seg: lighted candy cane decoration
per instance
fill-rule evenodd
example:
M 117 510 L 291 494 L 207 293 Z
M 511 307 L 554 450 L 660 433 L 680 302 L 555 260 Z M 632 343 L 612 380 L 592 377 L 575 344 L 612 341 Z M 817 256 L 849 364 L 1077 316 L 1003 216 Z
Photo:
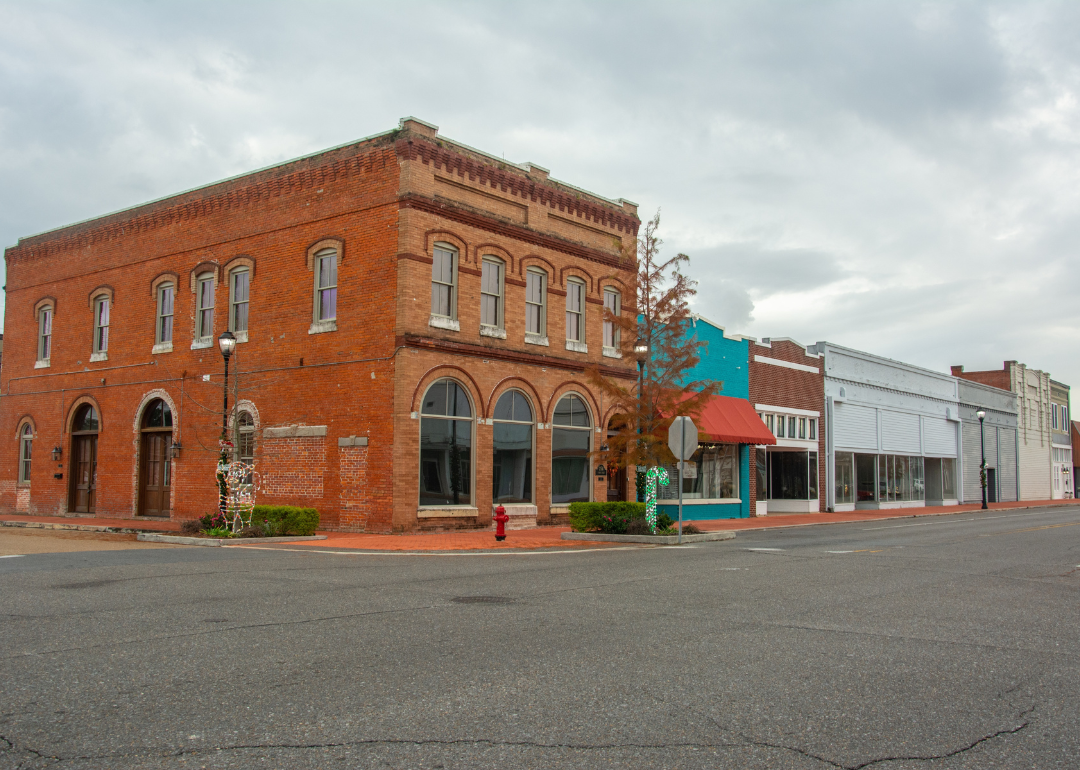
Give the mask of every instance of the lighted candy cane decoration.
M 646 519 L 651 531 L 655 534 L 656 528 L 656 512 L 657 484 L 664 486 L 669 485 L 669 477 L 665 468 L 654 466 L 647 471 L 646 476 L 645 503 L 646 501 Z

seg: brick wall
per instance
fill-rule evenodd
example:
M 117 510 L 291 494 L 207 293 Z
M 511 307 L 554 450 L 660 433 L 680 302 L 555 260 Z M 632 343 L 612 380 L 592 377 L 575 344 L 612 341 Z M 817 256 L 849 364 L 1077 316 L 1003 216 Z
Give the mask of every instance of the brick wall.
M 592 197 L 550 181 L 542 170 L 508 166 L 408 125 L 397 132 L 24 240 L 7 251 L 6 356 L 0 378 L 4 406 L 0 422 L 0 509 L 14 510 L 18 447 L 15 435 L 20 418 L 32 415 L 37 431 L 28 508 L 40 513 L 68 513 L 72 418 L 79 403 L 90 402 L 99 412 L 96 514 L 125 517 L 138 514 L 140 422 L 152 391 L 173 405 L 173 441 L 182 447 L 172 465 L 172 517 L 194 518 L 216 507 L 214 476 L 221 425 L 223 362 L 217 348 L 192 348 L 196 303 L 193 277 L 206 271 L 217 275 L 213 337 L 228 325 L 229 271 L 239 264 L 251 269 L 249 341 L 239 343 L 230 363 L 229 403 L 245 400 L 257 414 L 256 468 L 265 478 L 259 502 L 315 506 L 326 528 L 378 531 L 487 525 L 483 489 L 491 490 L 491 426 L 477 425 L 476 489 L 481 515 L 472 521 L 417 520 L 418 422 L 411 419 L 415 401 L 432 379 L 451 375 L 467 386 L 480 410 L 487 410 L 502 389 L 516 385 L 529 394 L 547 423 L 555 399 L 572 388 L 582 393 L 598 420 L 603 408 L 586 386 L 585 368 L 591 364 L 615 376 L 635 377 L 634 365 L 601 356 L 602 289 L 613 285 L 631 297 L 633 272 L 619 257 L 635 240 L 638 222 L 634 205 Z M 431 247 L 436 239 L 451 239 L 461 250 L 459 285 L 460 333 L 430 328 Z M 339 246 L 337 330 L 311 334 L 314 282 L 309 252 L 322 241 Z M 479 335 L 479 264 L 487 253 L 505 261 L 505 340 Z M 524 341 L 524 269 L 540 265 L 549 276 L 548 347 Z M 573 274 L 586 282 L 586 354 L 564 349 L 565 280 Z M 177 284 L 172 351 L 154 353 L 156 282 L 167 279 Z M 92 362 L 93 294 L 100 289 L 113 294 L 108 359 Z M 50 367 L 36 368 L 37 322 L 33 307 L 44 299 L 56 306 Z M 551 520 L 543 495 L 550 469 L 550 432 L 537 430 L 535 491 L 541 520 Z M 277 428 L 322 426 L 320 436 L 286 435 Z M 368 437 L 366 448 L 337 446 L 339 437 Z M 50 457 L 54 445 L 63 448 L 59 462 Z

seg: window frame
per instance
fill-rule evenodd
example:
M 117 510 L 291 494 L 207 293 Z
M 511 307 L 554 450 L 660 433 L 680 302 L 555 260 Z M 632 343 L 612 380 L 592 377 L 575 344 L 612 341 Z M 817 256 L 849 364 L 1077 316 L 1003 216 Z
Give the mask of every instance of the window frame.
M 28 421 L 23 423 L 19 431 L 19 458 L 18 483 L 24 485 L 30 484 L 31 480 L 32 458 L 32 445 L 35 437 L 33 425 Z
M 505 284 L 506 264 L 500 259 L 491 255 L 482 257 L 481 264 L 480 309 L 480 323 L 481 329 L 497 330 L 501 331 L 505 330 Z M 485 284 L 484 269 L 489 266 L 497 271 L 497 295 L 485 290 Z M 489 323 L 484 320 L 484 297 L 494 297 L 495 311 L 495 323 Z
M 170 281 L 165 281 L 158 285 L 156 291 L 157 312 L 155 318 L 155 347 L 168 345 L 171 349 L 175 328 L 176 285 Z M 169 314 L 164 314 L 164 296 L 167 291 L 171 293 L 171 305 Z M 162 321 L 168 318 L 168 338 L 163 334 Z
M 436 242 L 432 248 L 431 302 L 430 317 L 454 321 L 458 321 L 458 271 L 460 259 L 460 253 L 457 247 L 445 242 Z M 437 257 L 435 253 L 441 251 L 450 255 L 450 283 L 440 280 L 436 280 L 435 273 Z M 448 314 L 436 312 L 435 301 L 435 286 L 448 287 Z
M 94 327 L 92 349 L 92 354 L 103 356 L 107 354 L 111 311 L 111 300 L 109 296 L 104 294 L 99 294 L 93 299 Z
M 536 417 L 537 413 L 536 406 L 522 389 L 510 388 L 502 393 L 496 401 L 491 413 L 492 417 L 491 422 L 493 427 L 492 436 L 492 496 L 493 504 L 526 505 L 536 505 L 536 457 L 537 451 L 536 442 L 537 438 Z M 529 487 L 529 499 L 524 501 L 512 501 L 502 500 L 496 493 L 496 481 L 495 462 L 496 456 L 494 427 L 500 424 L 513 425 L 528 425 L 530 434 L 528 459 L 529 469 L 527 482 Z M 496 416 L 498 405 L 505 397 L 516 393 L 524 400 L 530 412 L 530 420 L 507 419 Z
M 547 272 L 539 268 L 527 268 L 526 273 L 526 313 L 525 324 L 526 342 L 531 336 L 538 342 L 542 339 L 546 339 L 547 333 L 547 290 L 548 276 Z M 529 298 L 529 281 L 531 277 L 539 282 L 538 290 L 539 294 L 539 301 L 534 301 Z M 530 331 L 529 326 L 530 321 L 529 316 L 530 307 L 537 308 L 538 331 Z
M 477 447 L 477 411 L 476 402 L 468 388 L 461 381 L 448 377 L 441 377 L 433 381 L 425 388 L 419 404 L 418 417 L 420 442 L 418 454 L 417 503 L 419 509 L 478 509 L 476 483 L 478 454 Z M 425 479 L 424 466 L 425 460 L 423 450 L 424 420 L 460 421 L 469 423 L 469 445 L 468 502 L 448 503 L 442 504 L 421 501 Z M 463 393 L 468 403 L 470 413 L 468 417 L 424 413 L 424 403 L 432 389 L 441 383 L 452 383 Z
M 610 355 L 618 354 L 621 346 L 621 328 L 616 321 L 607 319 L 606 313 L 603 322 L 603 337 L 602 344 L 604 353 Z M 617 318 L 621 317 L 621 292 L 611 287 L 605 287 L 603 291 L 603 308 Z M 609 297 L 613 298 L 614 309 L 610 308 L 608 304 Z M 609 336 L 612 344 L 608 345 Z
M 551 421 L 548 426 L 552 433 L 552 452 L 549 458 L 550 462 L 550 486 L 549 491 L 550 505 L 557 506 L 569 505 L 572 501 L 554 501 L 555 458 L 554 453 L 555 433 L 560 430 L 564 430 L 584 432 L 588 437 L 586 452 L 585 481 L 588 491 L 588 502 L 594 501 L 595 494 L 592 473 L 591 460 L 595 445 L 594 436 L 595 421 L 591 406 L 588 401 L 580 392 L 570 391 L 562 394 L 554 403 L 551 414 Z M 573 426 L 571 417 L 571 425 L 560 424 L 555 421 L 557 410 L 562 401 L 574 397 L 583 405 L 588 422 L 587 426 Z
M 340 286 L 338 272 L 340 265 L 340 254 L 338 249 L 334 247 L 326 247 L 317 251 L 312 257 L 313 277 L 313 325 L 333 325 L 336 329 L 338 290 Z M 333 259 L 333 266 L 332 270 L 333 282 L 325 285 L 321 285 L 321 268 L 324 260 Z M 324 317 L 322 313 L 323 309 L 323 292 L 333 292 L 333 313 Z
M 53 328 L 54 324 L 54 304 L 45 304 L 38 309 L 38 333 L 37 356 L 36 361 L 38 366 L 48 366 L 51 361 Z
M 195 311 L 195 338 L 192 343 L 198 347 L 209 347 L 213 345 L 214 335 L 214 319 L 216 307 L 216 297 L 215 274 L 211 272 L 204 272 L 196 276 L 195 283 L 196 306 Z M 210 285 L 208 294 L 210 302 L 208 306 L 204 304 L 204 285 Z M 207 319 L 209 323 L 209 334 L 203 324 Z
M 573 278 L 567 278 L 566 319 L 566 343 L 586 344 L 585 324 L 586 286 L 584 280 Z M 577 295 L 579 310 L 571 310 L 571 296 Z M 576 336 L 571 337 L 571 316 L 574 316 L 574 328 Z
M 234 335 L 238 342 L 247 342 L 250 323 L 250 299 L 251 277 L 252 271 L 246 266 L 231 269 L 228 274 L 229 288 L 229 303 L 228 328 Z M 246 276 L 245 299 L 237 301 L 236 283 L 241 275 Z M 240 305 L 245 305 L 244 329 L 237 329 L 237 310 Z

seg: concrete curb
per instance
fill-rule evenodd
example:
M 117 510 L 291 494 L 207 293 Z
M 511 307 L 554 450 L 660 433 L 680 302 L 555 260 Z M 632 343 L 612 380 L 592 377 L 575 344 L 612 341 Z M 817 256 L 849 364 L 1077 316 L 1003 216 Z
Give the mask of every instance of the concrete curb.
M 136 536 L 139 541 L 211 547 L 261 543 L 275 543 L 322 540 L 328 539 L 326 535 L 252 538 L 207 538 L 167 535 L 156 533 L 141 532 Z
M 639 543 L 658 545 L 677 545 L 679 540 L 678 536 L 623 535 L 600 533 L 588 533 L 568 532 L 561 534 L 561 539 L 566 540 Z M 717 531 L 698 534 L 683 534 L 682 543 L 688 543 L 729 540 L 736 538 L 736 533 L 732 531 Z
M 64 524 L 47 522 L 32 522 L 0 520 L 0 527 L 40 529 L 64 531 L 77 531 L 101 533 L 128 534 L 151 533 L 159 533 L 163 530 L 135 527 L 124 527 L 97 525 Z

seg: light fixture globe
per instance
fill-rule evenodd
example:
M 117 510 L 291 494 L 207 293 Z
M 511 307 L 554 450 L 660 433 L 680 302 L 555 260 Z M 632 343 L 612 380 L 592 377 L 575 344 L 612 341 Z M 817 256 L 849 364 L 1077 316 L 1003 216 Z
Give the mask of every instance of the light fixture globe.
M 227 361 L 232 354 L 236 344 L 236 336 L 230 331 L 226 330 L 219 336 L 218 343 L 221 353 Z
M 986 413 L 985 411 L 980 409 L 976 413 L 976 417 L 977 415 L 978 419 L 982 420 L 986 417 Z

